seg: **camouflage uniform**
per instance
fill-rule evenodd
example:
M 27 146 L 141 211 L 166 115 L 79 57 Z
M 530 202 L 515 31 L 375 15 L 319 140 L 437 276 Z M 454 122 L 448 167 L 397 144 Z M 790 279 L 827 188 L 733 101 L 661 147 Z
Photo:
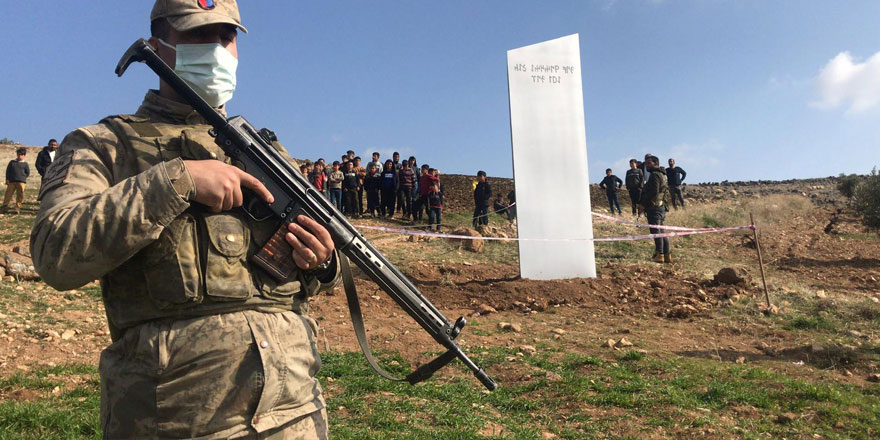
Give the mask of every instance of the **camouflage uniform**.
M 102 385 L 101 422 L 106 438 L 325 438 L 327 434 L 325 404 L 315 375 L 321 365 L 315 343 L 317 325 L 308 315 L 308 298 L 339 283 L 338 265 L 320 272 L 297 271 L 280 283 L 247 261 L 279 226 L 274 220 L 258 222 L 235 210 L 216 214 L 188 201 L 195 187 L 182 159 L 227 159 L 207 133 L 209 127 L 190 106 L 160 97 L 156 91 L 150 91 L 136 114 L 113 116 L 70 133 L 63 141 L 56 160 L 48 170 L 40 193 L 41 207 L 30 239 L 35 265 L 46 282 L 61 290 L 75 288 L 99 278 L 113 343 L 102 352 L 100 366 Z M 289 158 L 280 145 L 275 146 Z

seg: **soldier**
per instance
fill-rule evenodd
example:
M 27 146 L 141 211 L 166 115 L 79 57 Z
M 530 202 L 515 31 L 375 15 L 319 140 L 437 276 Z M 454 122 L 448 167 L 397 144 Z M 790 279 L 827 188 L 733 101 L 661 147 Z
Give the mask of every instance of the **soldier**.
M 286 234 L 297 267 L 289 278 L 278 281 L 248 261 L 277 229 L 276 221 L 258 221 L 233 208 L 242 206 L 242 186 L 271 203 L 270 192 L 255 178 L 232 165 L 210 136 L 204 120 L 163 81 L 159 89 L 149 91 L 136 114 L 111 116 L 94 125 L 75 130 L 64 139 L 41 189 L 42 204 L 31 237 L 34 262 L 45 282 L 60 290 L 77 288 L 99 277 L 113 343 L 101 353 L 101 421 L 104 438 L 327 438 L 326 406 L 316 376 L 320 363 L 314 337 L 318 326 L 308 315 L 310 297 L 335 285 L 339 278 L 336 251 L 327 229 L 301 215 Z M 235 0 L 157 0 L 151 12 L 151 46 L 209 102 L 222 113 L 234 90 L 237 61 L 237 30 L 244 32 Z M 292 161 L 279 144 L 277 150 Z
M 663 225 L 666 213 L 668 209 L 666 199 L 666 195 L 668 188 L 665 172 L 663 168 L 659 166 L 659 159 L 655 156 L 651 156 L 645 159 L 645 165 L 649 172 L 649 176 L 642 192 L 640 205 L 644 210 L 649 224 L 654 225 Z M 669 240 L 666 236 L 661 238 L 655 238 L 655 252 L 653 256 L 653 261 L 663 263 L 672 263 Z M 658 228 L 650 228 L 650 234 L 658 234 L 666 231 Z

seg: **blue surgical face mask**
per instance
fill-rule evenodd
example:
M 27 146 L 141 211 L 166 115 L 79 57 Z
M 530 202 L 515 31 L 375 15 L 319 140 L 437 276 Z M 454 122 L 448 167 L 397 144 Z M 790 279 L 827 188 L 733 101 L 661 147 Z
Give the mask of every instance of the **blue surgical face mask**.
M 232 98 L 236 85 L 236 72 L 238 61 L 228 50 L 218 43 L 196 44 L 179 44 L 175 47 L 159 38 L 161 44 L 176 51 L 176 64 L 174 70 L 182 78 L 210 105 L 214 107 L 220 107 Z

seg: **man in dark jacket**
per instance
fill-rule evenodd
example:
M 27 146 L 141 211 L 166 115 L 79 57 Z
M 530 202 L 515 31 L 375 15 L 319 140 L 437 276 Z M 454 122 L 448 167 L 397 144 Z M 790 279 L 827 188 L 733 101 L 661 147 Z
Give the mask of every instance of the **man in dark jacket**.
M 666 170 L 666 173 L 672 204 L 675 209 L 679 209 L 675 199 L 677 198 L 683 209 L 685 206 L 681 186 L 686 176 L 686 172 L 682 168 L 675 165 L 674 159 L 670 158 L 668 161 L 669 166 Z
M 7 167 L 5 179 L 7 187 L 2 208 L 3 213 L 7 210 L 13 196 L 15 196 L 16 210 L 16 214 L 20 214 L 26 182 L 30 172 L 28 163 L 25 162 L 26 148 L 20 148 L 16 150 L 16 159 L 10 161 Z
M 645 181 L 645 176 L 643 172 L 639 167 L 637 159 L 632 159 L 628 162 L 630 167 L 625 176 L 625 184 L 628 190 L 632 206 L 632 214 L 638 216 L 638 206 Z
M 393 161 L 389 159 L 385 161 L 384 170 L 381 174 L 381 185 L 380 183 L 381 198 L 380 215 L 383 216 L 392 217 L 394 213 L 395 201 L 398 185 L 398 174 L 394 169 Z
M 474 199 L 475 207 L 473 219 L 473 226 L 477 227 L 480 225 L 488 225 L 488 207 L 490 206 L 492 193 L 491 188 L 487 180 L 486 172 L 481 170 L 477 172 L 478 182 L 474 190 Z
M 659 160 L 656 156 L 652 156 L 644 162 L 650 173 L 641 195 L 641 200 L 640 205 L 644 210 L 649 224 L 654 225 L 663 225 L 667 211 L 666 196 L 668 189 L 666 174 L 664 169 L 659 166 Z M 671 263 L 670 245 L 668 237 L 655 238 L 655 252 L 653 257 L 653 261 L 663 263 Z M 665 232 L 665 229 L 654 228 L 650 228 L 650 234 L 659 234 Z
M 45 176 L 46 171 L 53 161 L 54 160 L 58 144 L 57 139 L 50 139 L 46 147 L 45 147 L 38 153 L 36 161 L 36 167 L 41 179 Z
M 611 214 L 614 214 L 615 205 L 619 214 L 622 215 L 621 209 L 618 196 L 618 191 L 624 182 L 616 176 L 612 174 L 612 171 L 609 167 L 606 171 L 606 176 L 599 185 L 601 189 L 605 189 L 607 198 L 609 202 Z

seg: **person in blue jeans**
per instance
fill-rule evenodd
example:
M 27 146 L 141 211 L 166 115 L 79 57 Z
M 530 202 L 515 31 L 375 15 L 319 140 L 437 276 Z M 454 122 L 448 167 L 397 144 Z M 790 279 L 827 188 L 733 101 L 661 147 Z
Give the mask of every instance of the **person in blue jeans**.
M 439 183 L 434 183 L 431 192 L 427 194 L 429 230 L 431 226 L 436 224 L 436 230 L 440 231 L 442 215 L 442 211 L 443 195 L 440 189 Z
M 619 215 L 622 215 L 621 207 L 619 202 L 618 193 L 623 184 L 623 180 L 612 174 L 612 170 L 610 168 L 606 170 L 606 176 L 599 185 L 601 189 L 605 189 L 607 198 L 608 198 L 611 213 L 614 215 L 615 205 Z
M 333 205 L 341 212 L 343 208 L 342 205 L 342 183 L 344 179 L 344 174 L 340 169 L 340 161 L 334 161 L 332 165 L 333 170 L 329 175 L 328 185 L 331 205 Z

